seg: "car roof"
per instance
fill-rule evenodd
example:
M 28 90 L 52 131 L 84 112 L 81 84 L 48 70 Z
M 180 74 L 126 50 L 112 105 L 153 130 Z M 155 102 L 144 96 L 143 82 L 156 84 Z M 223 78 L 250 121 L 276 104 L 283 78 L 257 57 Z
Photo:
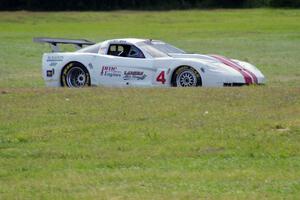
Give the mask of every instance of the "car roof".
M 112 43 L 114 42 L 119 43 L 128 43 L 135 44 L 141 42 L 150 41 L 153 39 L 147 39 L 131 38 L 123 38 L 119 39 L 114 39 L 105 41 L 105 42 Z

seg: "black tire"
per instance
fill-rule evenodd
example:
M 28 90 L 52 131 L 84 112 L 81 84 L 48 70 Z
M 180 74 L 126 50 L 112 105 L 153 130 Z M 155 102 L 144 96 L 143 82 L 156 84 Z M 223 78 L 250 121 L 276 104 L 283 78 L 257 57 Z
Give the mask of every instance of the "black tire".
M 73 62 L 68 64 L 63 68 L 61 76 L 61 83 L 63 87 L 76 88 L 80 88 L 87 87 L 91 85 L 90 75 L 88 71 L 85 67 L 85 66 L 80 63 L 76 62 Z
M 172 86 L 175 87 L 198 87 L 202 86 L 202 80 L 200 74 L 194 68 L 187 66 L 182 66 L 175 71 L 172 77 Z

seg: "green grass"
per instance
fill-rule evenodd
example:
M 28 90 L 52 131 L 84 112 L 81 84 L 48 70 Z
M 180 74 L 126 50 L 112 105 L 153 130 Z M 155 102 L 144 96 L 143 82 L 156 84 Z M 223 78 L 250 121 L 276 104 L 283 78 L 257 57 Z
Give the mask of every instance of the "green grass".
M 81 12 L 43 13 L 21 12 L 0 12 L 0 199 L 184 199 L 297 199 L 300 195 L 300 70 L 299 62 L 300 44 L 300 10 L 279 10 L 256 9 L 250 10 L 173 11 L 169 12 Z M 191 52 L 216 53 L 249 61 L 256 64 L 268 78 L 268 84 L 263 87 L 225 88 L 215 89 L 196 88 L 190 89 L 147 89 L 93 88 L 76 90 L 45 88 L 41 75 L 41 54 L 49 49 L 47 45 L 32 44 L 32 38 L 39 36 L 78 38 L 85 38 L 97 41 L 113 38 L 126 37 L 137 37 L 162 39 Z

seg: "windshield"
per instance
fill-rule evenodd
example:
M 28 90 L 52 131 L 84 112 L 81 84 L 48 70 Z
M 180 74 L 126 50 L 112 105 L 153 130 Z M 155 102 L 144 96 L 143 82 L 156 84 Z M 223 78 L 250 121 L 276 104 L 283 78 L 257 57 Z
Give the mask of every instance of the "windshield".
M 174 53 L 175 54 L 185 54 L 186 52 L 180 49 L 169 44 L 165 43 L 161 41 L 152 41 L 148 43 L 151 43 L 149 44 L 156 48 L 165 53 L 170 54 Z
M 143 51 L 145 51 L 153 57 L 155 58 L 164 57 L 168 57 L 168 55 L 162 51 L 161 51 L 153 46 L 145 42 L 139 42 L 138 45 Z
M 147 41 L 139 42 L 138 45 L 139 47 L 148 53 L 153 57 L 168 57 L 168 54 L 182 54 L 186 53 L 186 52 L 171 45 L 160 41 L 149 41 L 151 40 Z

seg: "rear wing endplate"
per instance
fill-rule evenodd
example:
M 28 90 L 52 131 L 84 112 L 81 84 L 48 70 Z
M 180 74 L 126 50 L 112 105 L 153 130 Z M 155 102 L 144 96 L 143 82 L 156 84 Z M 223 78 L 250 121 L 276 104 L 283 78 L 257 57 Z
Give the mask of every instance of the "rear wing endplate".
M 73 44 L 76 48 L 78 50 L 82 48 L 85 44 L 87 46 L 94 45 L 95 43 L 88 40 L 82 39 L 72 39 L 54 38 L 33 38 L 33 42 L 42 43 L 46 43 L 50 44 L 53 53 L 54 52 L 60 52 L 60 48 L 59 48 L 58 44 Z

